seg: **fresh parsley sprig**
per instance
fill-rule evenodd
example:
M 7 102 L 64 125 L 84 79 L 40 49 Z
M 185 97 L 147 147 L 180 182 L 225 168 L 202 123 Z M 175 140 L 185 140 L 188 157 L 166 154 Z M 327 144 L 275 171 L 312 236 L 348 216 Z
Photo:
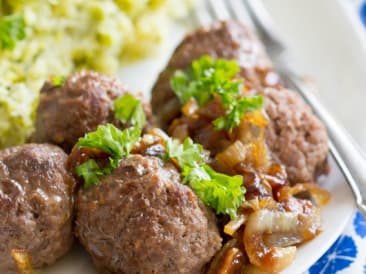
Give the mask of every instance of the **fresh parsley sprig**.
M 129 122 L 134 126 L 135 126 L 139 128 L 143 128 L 146 122 L 146 118 L 145 115 L 141 101 L 130 94 L 125 94 L 114 101 L 114 111 L 115 117 L 119 119 L 122 123 L 126 123 Z
M 97 130 L 87 134 L 77 142 L 76 147 L 83 148 L 95 148 L 101 150 L 109 155 L 109 162 L 107 166 L 102 168 L 98 164 L 94 159 L 90 159 L 84 163 L 76 167 L 76 174 L 84 179 L 84 187 L 89 187 L 98 183 L 101 177 L 109 174 L 117 167 L 120 160 L 129 155 L 130 152 L 139 138 L 141 133 L 141 129 L 134 127 L 128 128 L 122 131 L 111 124 L 99 125 Z
M 130 122 L 132 126 L 123 130 L 121 130 L 111 124 L 100 125 L 94 132 L 87 133 L 86 135 L 78 140 L 76 147 L 81 148 L 95 148 L 109 154 L 109 163 L 104 167 L 100 167 L 94 159 L 90 159 L 84 163 L 76 167 L 76 174 L 84 179 L 84 187 L 87 188 L 98 183 L 101 177 L 110 174 L 118 165 L 119 161 L 129 155 L 129 154 L 138 140 L 146 121 L 145 114 L 143 110 L 141 102 L 130 94 L 126 94 L 115 100 L 114 105 L 114 112 L 116 117 L 124 123 Z
M 140 136 L 141 132 L 139 128 L 134 127 L 128 128 L 123 131 L 111 124 L 106 124 L 98 126 L 97 130 L 93 132 L 88 133 L 83 137 L 78 140 L 76 146 L 80 148 L 95 148 L 100 150 L 108 154 L 113 158 L 122 158 L 127 156 Z
M 242 176 L 230 176 L 216 172 L 206 164 L 204 162 L 205 157 L 204 155 L 202 146 L 193 142 L 190 138 L 187 138 L 181 145 L 178 140 L 167 139 L 166 144 L 166 159 L 171 159 L 180 166 L 182 173 L 183 183 L 188 184 L 196 194 L 206 205 L 215 209 L 216 213 L 228 214 L 232 218 L 236 217 L 238 207 L 241 205 L 244 200 L 245 188 L 242 186 L 243 180 Z
M 245 112 L 258 110 L 263 107 L 263 99 L 261 95 L 250 97 L 244 97 L 240 94 L 243 87 L 243 81 L 235 78 L 240 70 L 240 68 L 237 62 L 223 59 L 218 59 L 214 60 L 208 56 L 204 56 L 192 62 L 192 64 L 188 69 L 176 71 L 170 81 L 171 87 L 182 104 L 184 104 L 191 98 L 195 99 L 199 106 L 203 106 L 212 99 L 215 94 L 220 96 L 223 107 L 225 110 L 225 115 L 216 119 L 213 123 L 217 130 L 225 129 L 230 131 L 239 125 L 243 117 Z
M 19 41 L 25 39 L 26 35 L 25 29 L 26 25 L 23 16 L 19 15 L 11 15 L 9 16 L 4 16 L 0 17 L 0 48 L 4 50 L 11 50 L 15 48 L 17 41 Z
M 255 111 L 263 107 L 263 96 L 254 96 L 252 97 L 243 97 L 237 100 L 232 102 L 230 109 L 225 116 L 220 117 L 213 121 L 213 126 L 214 124 L 215 129 L 219 130 L 223 129 L 230 130 L 234 128 L 239 125 L 243 117 L 244 113 L 251 111 Z
M 191 165 L 203 163 L 205 158 L 202 145 L 194 143 L 191 138 L 186 138 L 183 143 L 176 139 L 167 138 L 166 143 L 166 154 L 168 159 L 174 159 L 182 169 L 185 166 L 191 166 Z
M 229 105 L 232 99 L 239 95 L 242 87 L 242 80 L 233 80 L 233 78 L 240 70 L 240 68 L 236 62 L 223 59 L 214 60 L 208 56 L 202 56 L 200 59 L 193 61 L 192 65 L 186 71 L 180 70 L 175 72 L 170 82 L 173 90 L 183 105 L 191 98 L 194 98 L 200 106 L 202 106 L 212 99 L 213 94 L 222 94 Z
M 185 166 L 182 174 L 185 180 L 190 186 L 201 200 L 210 207 L 215 209 L 217 214 L 225 214 L 230 215 L 231 219 L 235 219 L 237 215 L 237 210 L 244 200 L 245 189 L 242 185 L 243 181 L 243 177 L 238 175 L 234 176 L 228 176 L 228 175 L 216 172 L 205 163 L 204 165 L 195 167 Z

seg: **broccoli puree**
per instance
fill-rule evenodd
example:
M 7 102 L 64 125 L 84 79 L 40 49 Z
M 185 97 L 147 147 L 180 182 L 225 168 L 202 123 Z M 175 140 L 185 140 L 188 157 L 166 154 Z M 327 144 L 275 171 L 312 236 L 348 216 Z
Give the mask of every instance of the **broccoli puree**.
M 39 95 L 39 90 L 45 79 L 52 75 L 66 75 L 74 70 L 85 67 L 108 74 L 113 73 L 120 67 L 121 63 L 144 57 L 154 53 L 164 39 L 165 29 L 172 17 L 185 16 L 193 0 L 45 0 L 0 0 L 0 17 L 8 15 L 23 15 L 26 27 L 26 36 L 24 40 L 18 41 L 14 49 L 0 49 L 0 148 L 6 147 L 24 142 L 32 131 L 33 118 Z

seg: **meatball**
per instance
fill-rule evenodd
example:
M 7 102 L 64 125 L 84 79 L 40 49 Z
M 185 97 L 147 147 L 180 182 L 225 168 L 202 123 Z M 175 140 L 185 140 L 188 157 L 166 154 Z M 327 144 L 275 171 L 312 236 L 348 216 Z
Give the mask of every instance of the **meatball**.
M 313 114 L 309 106 L 307 106 L 298 94 L 286 89 L 277 90 L 277 89 L 268 88 L 264 90 L 265 102 L 265 109 L 270 119 L 270 123 L 266 132 L 266 141 L 272 152 L 275 159 L 283 163 L 286 167 L 289 178 L 292 183 L 296 183 L 311 182 L 318 175 L 327 172 L 328 167 L 327 163 L 328 145 L 328 139 L 325 127 Z
M 180 183 L 180 176 L 174 167 L 165 165 L 159 158 L 136 155 L 130 155 L 120 163 L 119 167 L 110 175 L 103 178 L 98 185 L 85 189 L 80 189 L 77 199 L 76 234 L 82 244 L 91 255 L 96 266 L 105 273 L 202 273 L 204 268 L 221 246 L 221 240 L 216 223 L 215 217 L 211 210 L 205 207 L 190 188 Z
M 40 98 L 35 125 L 35 131 L 31 138 L 31 142 L 42 143 L 49 142 L 61 146 L 66 152 L 70 151 L 79 138 L 83 136 L 87 133 L 96 129 L 98 125 L 109 122 L 121 127 L 121 126 L 114 117 L 112 109 L 113 105 L 113 100 L 126 93 L 126 89 L 117 79 L 94 72 L 90 71 L 81 71 L 68 77 L 62 85 L 54 85 L 52 80 L 46 81 L 41 90 Z M 149 117 L 151 112 L 148 104 L 144 104 L 144 109 Z
M 279 86 L 279 77 L 273 70 L 273 66 L 262 45 L 249 29 L 238 22 L 230 21 L 224 21 L 218 22 L 208 27 L 202 27 L 192 33 L 187 35 L 174 52 L 166 68 L 160 74 L 152 90 L 151 102 L 153 107 L 153 112 L 157 117 L 157 121 L 163 129 L 167 129 L 170 123 L 179 113 L 179 103 L 170 86 L 170 78 L 177 69 L 185 69 L 196 59 L 204 55 L 209 55 L 214 58 L 222 58 L 236 60 L 239 64 L 241 68 L 240 75 L 245 79 L 245 83 L 248 88 L 260 88 L 264 86 Z
M 72 223 L 73 219 L 73 202 L 72 193 L 74 185 L 73 177 L 66 171 L 65 166 L 67 156 L 61 148 L 52 145 L 38 144 L 27 144 L 0 151 L 0 272 L 16 271 L 16 265 L 11 256 L 11 250 L 18 249 L 26 251 L 30 256 L 33 267 L 37 268 L 45 265 L 49 265 L 66 253 L 73 243 Z
M 328 169 L 327 159 L 328 149 L 328 138 L 325 128 L 299 96 L 295 92 L 282 87 L 277 74 L 273 70 L 273 66 L 259 40 L 241 23 L 228 21 L 230 22 L 219 22 L 209 27 L 201 28 L 186 37 L 178 47 L 174 53 L 166 68 L 160 75 L 152 91 L 152 100 L 153 112 L 157 115 L 158 121 L 163 128 L 169 128 L 172 120 L 180 116 L 179 103 L 171 89 L 169 81 L 175 70 L 187 68 L 192 61 L 205 54 L 218 58 L 235 59 L 241 67 L 240 77 L 244 78 L 244 85 L 253 90 L 253 94 L 263 94 L 266 104 L 265 108 L 270 120 L 270 125 L 266 133 L 266 141 L 274 159 L 284 164 L 289 175 L 289 180 L 293 183 L 313 181 L 319 175 L 327 173 Z M 210 150 L 213 155 L 219 152 L 211 149 L 212 147 L 217 148 L 224 140 L 216 141 L 221 138 L 220 132 L 216 132 L 207 138 L 207 131 L 212 129 L 207 125 L 198 125 L 198 129 L 192 137 L 196 142 L 204 143 L 206 149 Z M 204 135 L 204 140 L 200 137 Z

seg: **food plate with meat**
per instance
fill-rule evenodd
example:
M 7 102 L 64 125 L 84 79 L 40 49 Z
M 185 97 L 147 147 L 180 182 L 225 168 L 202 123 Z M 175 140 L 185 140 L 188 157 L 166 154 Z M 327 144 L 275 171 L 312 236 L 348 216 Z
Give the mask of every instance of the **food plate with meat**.
M 226 21 L 195 30 L 186 36 L 177 47 L 167 65 L 159 74 L 151 90 L 151 104 L 140 94 L 132 91 L 115 78 L 90 71 L 80 71 L 66 77 L 54 76 L 46 80 L 41 90 L 33 134 L 29 138 L 29 144 L 3 150 L 0 154 L 1 195 L 4 217 L 0 226 L 6 248 L 0 251 L 2 271 L 49 265 L 38 273 L 125 273 L 302 273 L 335 241 L 353 210 L 351 194 L 337 168 L 328 156 L 328 141 L 325 128 L 295 92 L 287 89 L 277 74 L 261 43 L 247 27 L 238 22 Z M 151 74 L 151 67 L 142 64 L 122 70 L 122 79 L 131 74 L 142 76 Z M 80 244 L 67 253 L 73 237 L 71 229 Z M 34 235 L 25 239 L 18 237 L 27 233 Z

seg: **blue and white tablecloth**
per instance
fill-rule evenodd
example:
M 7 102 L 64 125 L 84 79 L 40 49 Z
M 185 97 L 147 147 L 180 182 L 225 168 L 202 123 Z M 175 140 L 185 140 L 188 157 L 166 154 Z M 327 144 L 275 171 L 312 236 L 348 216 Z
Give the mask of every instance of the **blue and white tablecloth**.
M 337 240 L 323 256 L 310 268 L 306 274 L 366 274 L 366 221 L 359 212 L 355 212 L 347 227 L 346 228 Z M 366 44 L 366 0 L 342 0 L 347 13 L 351 16 L 351 21 L 362 42 Z
M 362 1 L 359 6 L 359 14 L 361 21 L 366 28 L 366 2 L 364 1 Z
M 347 227 L 337 240 L 323 256 L 309 269 L 307 274 L 332 274 L 336 273 L 343 274 L 366 274 L 366 221 L 359 212 L 355 212 Z

